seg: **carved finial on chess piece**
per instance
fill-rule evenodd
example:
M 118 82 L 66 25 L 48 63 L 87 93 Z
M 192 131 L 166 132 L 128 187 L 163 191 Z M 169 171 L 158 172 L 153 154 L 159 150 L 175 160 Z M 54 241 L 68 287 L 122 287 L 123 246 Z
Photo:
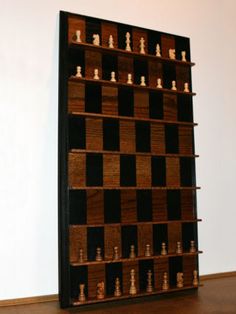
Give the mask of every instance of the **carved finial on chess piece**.
M 163 277 L 162 290 L 168 290 L 169 289 L 168 276 L 167 272 L 164 272 Z
M 198 272 L 199 271 L 195 270 L 193 272 L 193 286 L 198 286 L 199 283 L 198 278 Z
M 120 281 L 118 277 L 117 277 L 115 281 L 115 287 L 114 296 L 116 297 L 120 297 L 122 293 L 121 292 L 120 285 Z
M 82 76 L 81 70 L 81 66 L 77 66 L 76 69 L 77 71 L 76 76 L 77 78 L 81 78 Z
M 141 76 L 140 82 L 140 86 L 146 86 L 145 80 L 145 76 Z
M 141 54 L 145 54 L 145 39 L 142 37 L 141 36 L 140 43 L 140 52 Z
M 152 279 L 152 274 L 151 270 L 148 270 L 147 275 L 147 285 L 146 292 L 150 293 L 153 292 Z
M 81 31 L 80 30 L 76 30 L 76 34 L 75 35 L 77 44 L 78 43 L 82 42 L 81 41 Z
M 184 92 L 190 92 L 189 88 L 189 84 L 187 83 L 188 82 L 184 83 Z
M 171 90 L 177 91 L 175 90 L 177 90 L 176 85 L 176 81 L 173 80 L 172 82 L 172 86 Z
M 99 74 L 98 69 L 94 69 L 94 75 L 93 79 L 99 80 L 100 79 L 99 76 L 98 72 Z
M 182 272 L 178 272 L 176 276 L 177 282 L 177 288 L 182 288 L 183 286 L 183 273 Z
M 161 57 L 161 51 L 160 46 L 158 43 L 156 46 L 156 56 Z
M 83 249 L 81 247 L 79 250 L 79 263 L 83 263 L 84 259 Z
M 176 58 L 175 53 L 175 49 L 169 49 L 169 58 L 171 59 L 175 59 Z
M 129 293 L 130 295 L 134 295 L 138 292 L 137 291 L 135 284 L 135 271 L 133 268 L 130 272 L 130 286 Z
M 135 250 L 135 246 L 133 245 L 131 245 L 130 248 L 130 253 L 129 258 L 135 258 L 136 256 Z
M 132 78 L 132 74 L 130 73 L 129 72 L 127 80 L 127 84 L 133 84 Z
M 151 255 L 151 248 L 150 244 L 146 244 L 145 249 L 145 255 L 146 257 L 150 257 Z
M 119 259 L 119 255 L 118 246 L 114 246 L 116 247 L 113 247 L 113 259 L 115 260 Z
M 193 241 L 190 241 L 190 248 L 189 252 L 191 253 L 195 253 L 196 251 L 195 241 L 191 240 Z
M 109 41 L 108 42 L 109 48 L 114 48 L 114 40 L 112 35 L 109 36 Z
M 164 241 L 161 245 L 161 255 L 167 255 L 166 243 Z
M 176 244 L 176 254 L 182 254 L 182 245 L 180 241 L 179 240 Z
M 112 82 L 116 82 L 115 73 L 113 70 L 111 73 L 111 77 L 110 81 Z
M 162 83 L 161 78 L 158 78 L 157 81 L 157 88 L 162 88 Z
M 100 44 L 100 38 L 99 34 L 93 34 L 92 38 L 93 36 L 93 44 L 99 46 Z
M 131 49 L 130 42 L 131 44 L 130 38 L 130 34 L 128 31 L 126 34 L 126 46 L 125 50 L 127 51 L 131 51 Z
M 85 288 L 85 284 L 80 284 L 79 287 L 79 292 L 80 290 L 79 295 L 79 299 L 78 297 L 79 301 L 80 302 L 84 302 L 86 299 L 85 293 L 84 292 Z
M 105 293 L 104 285 L 104 281 L 100 281 L 97 285 L 97 290 L 96 288 L 97 295 L 97 299 L 104 299 L 104 291 Z
M 181 55 L 182 59 L 181 60 L 185 62 L 187 61 L 186 58 L 186 51 L 181 51 Z
M 95 260 L 98 261 L 102 261 L 101 248 L 99 247 L 97 247 L 96 252 L 96 256 Z

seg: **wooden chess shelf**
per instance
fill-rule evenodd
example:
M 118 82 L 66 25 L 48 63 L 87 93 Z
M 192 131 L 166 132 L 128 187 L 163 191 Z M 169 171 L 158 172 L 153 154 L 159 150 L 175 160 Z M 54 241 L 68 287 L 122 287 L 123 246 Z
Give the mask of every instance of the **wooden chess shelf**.
M 194 190 L 192 191 L 201 189 L 201 187 L 191 186 L 193 187 L 181 187 L 177 186 L 167 187 L 147 187 L 121 186 L 118 187 L 114 186 L 108 186 L 104 187 L 98 186 L 88 186 L 72 185 L 74 186 L 69 186 L 69 189 L 74 190 L 105 190 L 103 189 L 110 190 Z

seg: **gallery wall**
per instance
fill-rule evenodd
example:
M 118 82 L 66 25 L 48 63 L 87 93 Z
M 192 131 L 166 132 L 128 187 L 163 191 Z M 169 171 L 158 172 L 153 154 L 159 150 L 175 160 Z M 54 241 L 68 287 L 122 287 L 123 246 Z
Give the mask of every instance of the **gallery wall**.
M 236 27 L 236 3 L 232 0 L 161 0 L 118 0 L 69 0 L 33 1 L 1 0 L 0 23 L 0 133 L 1 142 L 0 151 L 0 213 L 0 300 L 33 296 L 53 294 L 58 293 L 57 187 L 57 139 L 58 89 L 58 56 L 59 10 L 63 10 L 136 25 L 190 37 L 192 58 L 196 65 L 193 69 L 193 86 L 198 95 L 194 99 L 194 116 L 199 125 L 196 129 L 196 153 L 201 155 L 197 162 L 197 182 L 202 188 L 198 193 L 198 217 L 203 219 L 199 227 L 199 244 L 204 253 L 200 258 L 200 274 L 206 274 L 232 271 L 236 270 L 236 252 L 233 240 L 236 238 L 235 211 L 236 143 L 235 139 L 236 129 L 235 81 L 236 65 L 235 59 L 236 43 L 234 31 Z

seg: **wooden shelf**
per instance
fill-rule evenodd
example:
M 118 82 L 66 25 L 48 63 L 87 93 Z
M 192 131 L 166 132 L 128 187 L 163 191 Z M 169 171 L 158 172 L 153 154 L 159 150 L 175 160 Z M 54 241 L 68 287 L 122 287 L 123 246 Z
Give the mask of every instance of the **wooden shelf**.
M 70 186 L 69 189 L 74 190 L 115 190 L 197 190 L 201 188 L 196 186 L 192 187 L 149 187 L 128 186 L 118 186 L 120 187 L 112 186 L 77 186 L 73 185 L 75 186 Z

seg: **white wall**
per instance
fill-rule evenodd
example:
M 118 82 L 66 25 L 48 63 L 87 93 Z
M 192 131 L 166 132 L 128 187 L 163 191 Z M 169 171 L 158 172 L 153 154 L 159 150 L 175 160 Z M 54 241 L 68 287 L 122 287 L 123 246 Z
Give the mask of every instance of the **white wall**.
M 206 252 L 200 259 L 200 272 L 204 274 L 236 270 L 236 255 L 234 239 L 236 238 L 235 218 L 235 206 L 236 142 L 234 138 L 236 133 L 235 82 L 235 53 L 236 3 L 232 0 L 173 0 L 169 1 L 147 0 L 109 0 L 50 0 L 33 1 L 29 0 L 0 0 L 0 121 L 1 151 L 0 173 L 1 177 L 0 196 L 0 299 L 5 299 L 58 293 L 57 275 L 57 113 L 58 45 L 58 11 L 64 10 L 136 25 L 190 37 L 191 41 L 192 58 L 197 64 L 193 71 L 193 88 L 198 94 L 195 99 L 195 121 L 200 123 L 196 131 L 196 152 L 202 156 L 197 162 L 197 172 L 198 184 L 203 188 L 198 194 L 199 217 L 204 219 L 199 228 L 200 247 Z

